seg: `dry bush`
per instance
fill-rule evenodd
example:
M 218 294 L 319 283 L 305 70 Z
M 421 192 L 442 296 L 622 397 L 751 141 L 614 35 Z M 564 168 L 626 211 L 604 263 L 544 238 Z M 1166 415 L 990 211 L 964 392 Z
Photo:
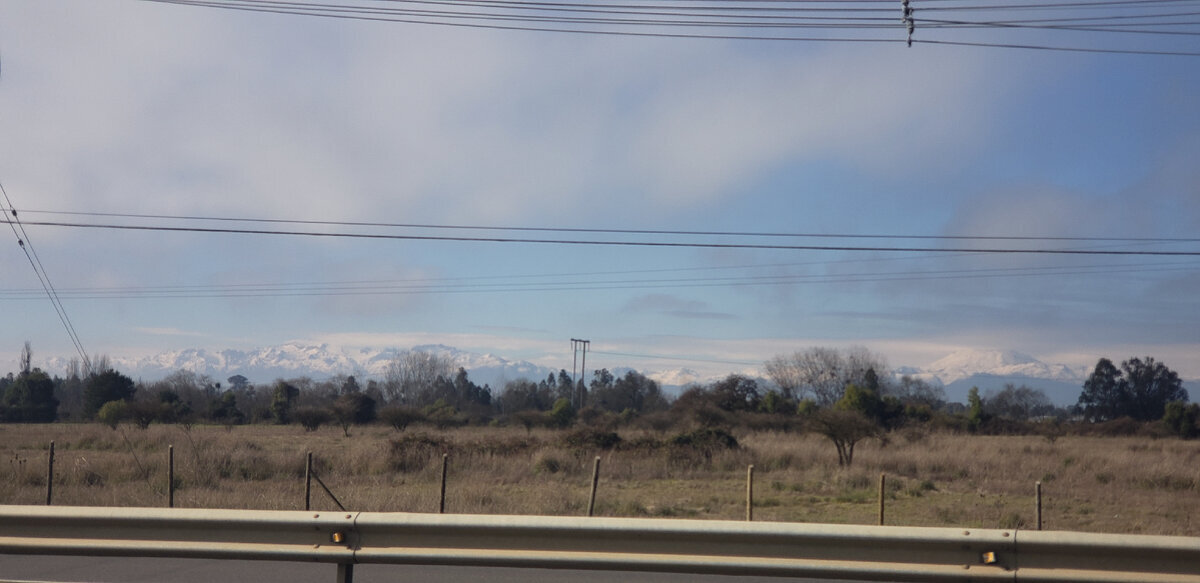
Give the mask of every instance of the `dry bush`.
M 874 523 L 879 473 L 886 473 L 889 524 L 997 528 L 1032 524 L 1034 483 L 1043 482 L 1046 528 L 1088 531 L 1200 535 L 1200 442 L 1136 436 L 974 436 L 948 432 L 905 430 L 892 435 L 887 445 L 872 439 L 860 445 L 853 466 L 839 469 L 834 449 L 823 437 L 780 429 L 739 429 L 727 438 L 712 430 L 671 435 L 654 426 L 615 430 L 597 428 L 578 433 L 541 427 L 467 427 L 442 430 L 422 425 L 400 434 L 385 425 L 362 427 L 348 438 L 335 426 L 308 433 L 297 427 L 265 425 L 233 427 L 153 425 L 144 431 L 126 428 L 129 448 L 120 433 L 97 424 L 0 425 L 0 504 L 40 504 L 45 502 L 45 464 L 49 440 L 56 441 L 55 503 L 67 505 L 163 506 L 166 502 L 166 446 L 175 444 L 176 506 L 278 509 L 303 508 L 305 458 L 312 451 L 315 471 L 347 507 L 368 511 L 437 512 L 443 452 L 448 454 L 447 512 L 577 515 L 585 512 L 594 455 L 602 456 L 597 514 L 735 519 L 743 518 L 746 465 L 755 464 L 756 520 Z M 334 509 L 333 503 L 315 484 L 311 500 L 316 509 Z M 130 446 L 149 474 L 142 476 L 131 461 Z

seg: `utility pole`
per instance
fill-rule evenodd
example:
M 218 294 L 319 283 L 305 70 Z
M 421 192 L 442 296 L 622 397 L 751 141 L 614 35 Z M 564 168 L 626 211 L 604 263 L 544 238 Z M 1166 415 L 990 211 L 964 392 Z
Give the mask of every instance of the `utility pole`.
M 585 373 L 586 369 L 586 356 L 587 350 L 590 344 L 590 340 L 571 338 L 573 354 L 572 391 L 571 395 L 572 403 L 577 409 L 583 407 L 583 397 L 582 390 L 579 389 L 579 383 L 576 376 L 576 364 L 579 359 L 579 352 L 581 348 L 583 353 L 581 374 Z

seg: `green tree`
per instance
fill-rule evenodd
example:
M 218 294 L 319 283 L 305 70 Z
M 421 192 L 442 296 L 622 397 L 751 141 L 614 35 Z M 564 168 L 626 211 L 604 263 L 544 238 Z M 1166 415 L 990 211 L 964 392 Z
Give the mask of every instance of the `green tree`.
M 1121 386 L 1121 373 L 1109 359 L 1101 357 L 1093 371 L 1085 381 L 1077 405 L 1082 411 L 1085 417 L 1092 421 L 1102 421 L 1115 419 L 1125 414 L 1127 396 Z
M 590 400 L 593 405 L 606 410 L 619 413 L 626 410 L 637 412 L 663 410 L 667 409 L 667 403 L 661 392 L 658 383 L 641 374 L 634 371 L 628 371 L 625 376 L 614 380 L 611 384 L 598 386 L 594 385 Z
M 91 376 L 88 380 L 84 391 L 85 415 L 90 418 L 94 417 L 103 405 L 112 401 L 127 401 L 132 399 L 136 389 L 132 379 L 112 369 L 108 369 L 103 372 Z
M 1190 439 L 1200 436 L 1200 404 L 1193 403 L 1189 405 L 1179 401 L 1173 401 L 1166 405 L 1162 421 L 1168 430 L 1185 439 Z
M 507 382 L 496 401 L 502 414 L 512 414 L 527 410 L 544 411 L 552 407 L 555 400 L 553 391 L 549 381 L 553 381 L 553 374 L 549 379 L 538 384 L 527 380 L 519 380 Z
M 54 395 L 54 381 L 44 372 L 36 368 L 29 370 L 23 370 L 6 388 L 0 401 L 0 419 L 10 422 L 45 423 L 56 421 L 58 402 Z
M 342 428 L 345 436 L 349 437 L 349 426 L 353 424 L 363 424 L 373 422 L 376 417 L 376 402 L 368 396 L 358 392 L 344 394 L 333 402 L 329 409 L 334 419 Z
M 810 429 L 824 436 L 834 443 L 838 456 L 839 466 L 847 467 L 852 464 L 856 445 L 865 439 L 878 436 L 881 431 L 880 425 L 858 411 L 832 408 L 819 410 L 808 417 Z
M 985 411 L 983 401 L 979 393 L 978 387 L 973 386 L 968 393 L 968 401 L 967 416 L 968 430 L 974 432 L 978 430 L 987 419 L 987 415 Z
M 287 382 L 280 380 L 276 384 L 272 397 L 272 401 L 270 407 L 272 414 L 277 424 L 288 424 L 291 420 L 291 411 L 295 402 L 299 395 L 299 389 Z
M 212 419 L 229 427 L 244 422 L 244 414 L 238 409 L 236 395 L 233 391 L 227 391 L 214 401 L 210 408 Z
M 1130 402 L 1129 416 L 1137 420 L 1148 421 L 1161 419 L 1164 415 L 1166 405 L 1171 402 L 1187 402 L 1188 395 L 1178 375 L 1163 364 L 1148 356 L 1144 361 L 1138 358 L 1132 358 L 1122 363 L 1122 368 Z
M 737 374 L 732 374 L 713 384 L 711 393 L 715 405 L 719 408 L 726 411 L 753 411 L 758 409 L 760 397 L 757 382 L 753 379 Z
M 1104 421 L 1126 416 L 1142 421 L 1162 419 L 1167 404 L 1173 402 L 1187 402 L 1188 396 L 1178 375 L 1163 364 L 1149 357 L 1144 360 L 1135 357 L 1123 362 L 1120 371 L 1106 358 L 1101 358 L 1094 370 L 1085 382 L 1077 405 L 1088 419 L 1094 421 Z

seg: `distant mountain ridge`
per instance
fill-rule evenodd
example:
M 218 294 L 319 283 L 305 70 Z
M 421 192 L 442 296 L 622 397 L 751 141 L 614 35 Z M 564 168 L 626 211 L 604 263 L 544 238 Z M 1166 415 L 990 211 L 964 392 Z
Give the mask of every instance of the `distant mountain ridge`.
M 395 348 L 346 348 L 329 345 L 291 342 L 282 345 L 246 350 L 212 350 L 192 348 L 136 358 L 113 357 L 110 362 L 119 370 L 137 379 L 155 381 L 182 369 L 209 376 L 223 383 L 229 376 L 240 374 L 256 384 L 270 383 L 276 379 L 307 376 L 322 380 L 337 375 L 353 375 L 368 378 L 382 378 L 390 361 L 405 351 L 426 351 L 450 358 L 467 370 L 473 381 L 499 389 L 509 381 L 521 379 L 539 381 L 560 370 L 521 360 L 511 360 L 494 354 L 469 352 L 441 344 L 418 345 L 406 350 Z M 1031 356 L 1015 351 L 963 349 L 923 367 L 900 366 L 893 371 L 897 376 L 909 375 L 946 388 L 947 400 L 964 403 L 969 387 L 977 386 L 984 392 L 1001 389 L 1005 384 L 1024 385 L 1044 390 L 1055 404 L 1068 405 L 1075 403 L 1090 368 L 1045 363 Z M 686 385 L 711 382 L 727 375 L 708 376 L 687 368 L 638 371 L 659 382 L 668 392 L 676 392 Z M 51 357 L 43 366 L 50 371 L 66 370 L 67 359 Z M 621 376 L 632 369 L 621 367 L 610 370 L 616 376 Z M 753 372 L 738 371 L 753 376 L 764 376 Z

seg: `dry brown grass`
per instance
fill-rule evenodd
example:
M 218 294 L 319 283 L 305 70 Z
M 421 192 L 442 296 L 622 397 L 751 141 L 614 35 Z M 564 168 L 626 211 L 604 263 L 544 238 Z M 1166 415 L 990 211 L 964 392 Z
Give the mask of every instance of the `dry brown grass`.
M 165 506 L 167 445 L 175 445 L 178 507 L 303 509 L 305 454 L 312 450 L 319 474 L 343 503 L 354 510 L 437 512 L 442 452 L 450 454 L 447 512 L 464 513 L 584 515 L 594 455 L 602 458 L 597 515 L 743 519 L 746 465 L 755 464 L 755 520 L 873 524 L 876 520 L 878 475 L 887 473 L 887 522 L 891 524 L 985 528 L 1034 526 L 1034 482 L 1043 482 L 1046 529 L 1200 536 L 1200 443 L 1172 439 L 1073 437 L 988 437 L 914 431 L 894 434 L 887 445 L 875 441 L 860 445 L 852 469 L 837 468 L 834 447 L 819 436 L 772 432 L 739 433 L 740 448 L 707 450 L 663 445 L 663 436 L 624 430 L 622 446 L 612 450 L 570 445 L 561 431 L 505 428 L 470 428 L 441 431 L 421 426 L 401 434 L 384 427 L 357 427 L 348 439 L 335 427 L 309 434 L 294 426 L 193 427 L 163 426 L 115 431 L 100 425 L 0 425 L 0 504 L 37 504 L 45 502 L 47 443 L 56 441 L 55 503 L 63 505 Z M 320 510 L 335 506 L 314 484 L 313 503 Z

